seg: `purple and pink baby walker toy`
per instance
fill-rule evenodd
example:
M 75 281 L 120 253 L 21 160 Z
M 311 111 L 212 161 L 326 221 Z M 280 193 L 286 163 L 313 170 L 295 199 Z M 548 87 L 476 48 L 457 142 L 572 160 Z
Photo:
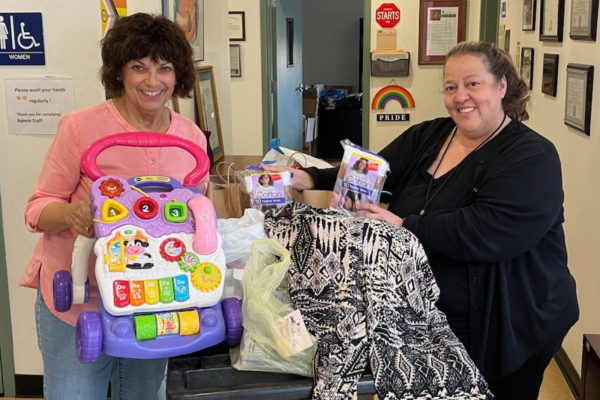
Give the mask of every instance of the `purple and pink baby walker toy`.
M 81 363 L 96 362 L 102 352 L 111 356 L 143 359 L 169 357 L 195 352 L 225 341 L 230 345 L 238 344 L 242 335 L 241 304 L 238 299 L 230 298 L 221 301 L 226 266 L 213 205 L 196 186 L 209 171 L 209 161 L 205 152 L 191 141 L 166 134 L 145 132 L 110 135 L 93 143 L 82 154 L 82 169 L 93 181 L 90 203 L 94 220 L 95 239 L 79 237 L 75 244 L 71 273 L 65 269 L 56 273 L 54 279 L 54 303 L 56 311 L 67 312 L 72 306 L 89 300 L 88 261 L 92 248 L 96 255 L 95 274 L 98 284 L 98 312 L 85 312 L 79 315 L 76 327 L 76 354 Z M 106 176 L 97 166 L 96 159 L 102 151 L 113 146 L 148 147 L 178 147 L 188 151 L 196 160 L 196 167 L 184 177 L 183 184 L 173 178 L 165 176 L 139 176 L 126 180 L 117 176 Z

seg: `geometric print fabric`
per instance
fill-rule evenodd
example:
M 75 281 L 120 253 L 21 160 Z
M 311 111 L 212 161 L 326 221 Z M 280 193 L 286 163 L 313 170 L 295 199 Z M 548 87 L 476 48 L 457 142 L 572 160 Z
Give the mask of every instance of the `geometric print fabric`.
M 300 310 L 307 329 L 319 339 L 313 365 L 315 379 L 312 399 L 317 400 L 356 399 L 357 383 L 370 362 L 379 399 L 493 399 L 486 382 L 468 355 L 465 348 L 449 328 L 445 315 L 435 307 L 439 292 L 425 253 L 415 236 L 406 229 L 375 219 L 348 217 L 334 211 L 315 208 L 303 203 L 293 203 L 278 210 L 268 211 L 265 217 L 265 233 L 288 249 L 292 261 L 288 270 L 289 292 L 296 309 Z

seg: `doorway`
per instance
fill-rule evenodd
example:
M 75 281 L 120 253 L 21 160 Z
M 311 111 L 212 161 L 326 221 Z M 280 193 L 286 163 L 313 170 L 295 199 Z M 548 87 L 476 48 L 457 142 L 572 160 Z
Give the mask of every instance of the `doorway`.
M 326 85 L 351 86 L 353 92 L 359 92 L 363 85 L 362 96 L 363 109 L 368 110 L 370 65 L 369 61 L 370 25 L 370 18 L 363 18 L 362 31 L 362 42 L 366 46 L 360 46 L 361 17 L 371 14 L 371 0 L 354 0 L 360 11 L 351 22 L 348 10 L 348 0 L 339 0 L 324 2 L 316 0 L 297 2 L 303 4 L 301 8 L 310 11 L 302 13 L 299 20 L 297 16 L 285 15 L 290 11 L 294 11 L 286 4 L 286 0 L 270 0 L 261 4 L 261 24 L 263 91 L 263 152 L 268 152 L 270 140 L 289 133 L 297 139 L 288 143 L 303 143 L 296 138 L 302 137 L 302 90 L 308 85 L 319 83 Z M 294 60 L 294 69 L 304 70 L 301 76 L 294 79 L 277 79 L 282 73 L 282 65 L 289 60 L 280 57 L 289 54 L 281 50 L 286 48 L 286 38 L 280 33 L 288 31 L 277 26 L 283 22 L 289 25 L 289 19 L 304 21 L 300 31 L 305 40 L 333 29 L 348 29 L 347 25 L 352 24 L 356 34 L 350 34 L 348 38 L 343 38 L 343 44 L 355 49 L 351 54 L 344 70 L 353 70 L 357 71 L 351 77 L 338 81 L 340 67 L 333 61 L 338 61 L 340 57 L 332 58 L 339 46 L 308 41 L 304 43 L 300 42 L 300 51 Z M 362 113 L 362 143 L 368 147 L 369 139 L 369 122 L 368 113 Z M 329 18 L 327 24 L 315 22 L 315 7 L 319 8 L 319 15 L 334 13 L 334 18 Z M 299 125 L 289 125 L 290 120 L 297 121 Z M 310 62 L 303 61 L 303 55 L 310 58 Z M 288 64 L 288 69 L 283 71 L 285 78 L 290 69 Z M 282 133 L 282 127 L 288 131 Z M 343 15 L 348 16 L 345 21 Z

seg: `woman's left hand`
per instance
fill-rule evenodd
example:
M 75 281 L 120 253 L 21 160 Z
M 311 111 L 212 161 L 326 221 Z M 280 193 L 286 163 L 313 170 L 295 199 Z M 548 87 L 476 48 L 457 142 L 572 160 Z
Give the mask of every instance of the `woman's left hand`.
M 403 225 L 404 220 L 391 212 L 378 206 L 378 205 L 373 204 L 356 202 L 356 207 L 358 212 L 354 215 L 357 216 L 371 218 L 376 219 L 383 220 L 395 225 L 399 226 Z

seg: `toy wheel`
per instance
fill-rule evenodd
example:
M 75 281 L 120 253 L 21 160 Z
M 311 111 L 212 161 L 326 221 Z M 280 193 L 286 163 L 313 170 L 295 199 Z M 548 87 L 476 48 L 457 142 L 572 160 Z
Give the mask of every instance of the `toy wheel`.
M 102 321 L 99 313 L 90 311 L 88 312 L 84 312 L 79 315 L 76 326 L 76 339 L 75 343 L 76 347 L 76 353 L 78 360 L 82 363 L 92 363 L 98 360 L 102 351 Z
M 71 274 L 65 270 L 61 270 L 55 273 L 53 281 L 53 298 L 55 310 L 58 312 L 65 312 L 70 310 L 72 303 L 72 281 Z
M 226 332 L 226 342 L 228 346 L 233 347 L 239 345 L 241 341 L 243 331 L 242 320 L 242 308 L 241 301 L 236 298 L 227 298 L 222 301 L 222 306 L 225 318 Z

